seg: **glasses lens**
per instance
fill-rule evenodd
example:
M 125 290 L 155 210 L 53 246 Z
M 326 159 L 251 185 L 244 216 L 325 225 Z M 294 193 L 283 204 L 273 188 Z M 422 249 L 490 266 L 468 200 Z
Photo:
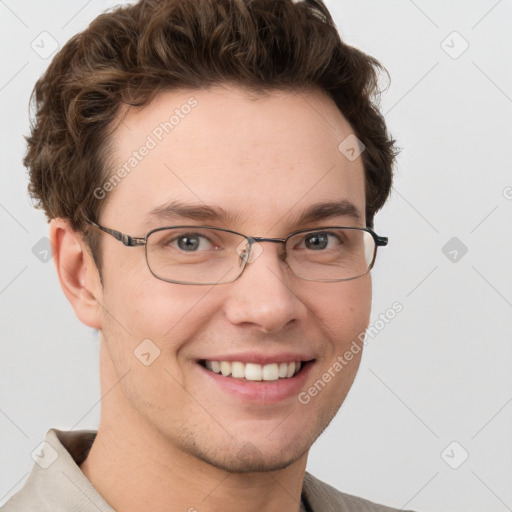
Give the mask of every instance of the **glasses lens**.
M 374 239 L 370 233 L 361 229 L 334 228 L 330 229 L 313 230 L 297 234 L 290 238 L 287 243 L 287 251 L 288 264 L 296 275 L 306 280 L 327 281 L 336 281 L 353 279 L 361 276 L 368 272 L 372 267 L 376 251 Z
M 189 226 L 161 229 L 151 232 L 147 239 L 146 252 L 148 265 L 152 273 L 163 280 L 179 283 L 214 284 L 230 282 L 237 278 L 243 269 L 245 262 L 240 256 L 247 252 L 247 242 L 243 236 L 211 228 L 204 228 Z

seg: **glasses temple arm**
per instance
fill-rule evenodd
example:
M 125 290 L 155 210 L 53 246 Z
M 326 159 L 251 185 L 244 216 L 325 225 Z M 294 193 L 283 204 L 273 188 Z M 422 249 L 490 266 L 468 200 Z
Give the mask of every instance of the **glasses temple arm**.
M 375 237 L 375 241 L 377 246 L 386 246 L 388 243 L 388 237 L 380 236 L 376 235 Z
M 145 239 L 138 238 L 132 237 L 126 234 L 120 232 L 100 225 L 94 222 L 90 221 L 89 224 L 94 227 L 112 236 L 117 240 L 121 242 L 126 246 L 136 246 L 145 244 Z

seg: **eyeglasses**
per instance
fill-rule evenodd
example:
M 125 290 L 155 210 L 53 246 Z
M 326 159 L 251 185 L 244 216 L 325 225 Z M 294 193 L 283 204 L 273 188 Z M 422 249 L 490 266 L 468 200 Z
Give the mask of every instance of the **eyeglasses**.
M 133 237 L 89 221 L 90 225 L 112 236 L 126 246 L 132 247 L 144 245 L 147 264 L 152 274 L 163 281 L 179 284 L 190 284 L 207 285 L 229 283 L 239 278 L 247 265 L 255 260 L 262 252 L 261 242 L 281 243 L 285 246 L 281 257 L 294 275 L 304 280 L 324 282 L 347 281 L 361 277 L 369 272 L 374 264 L 378 246 L 386 246 L 389 238 L 378 236 L 371 228 L 345 227 L 323 227 L 296 231 L 283 238 L 250 237 L 231 230 L 208 226 L 183 225 L 157 228 L 150 231 L 143 237 Z

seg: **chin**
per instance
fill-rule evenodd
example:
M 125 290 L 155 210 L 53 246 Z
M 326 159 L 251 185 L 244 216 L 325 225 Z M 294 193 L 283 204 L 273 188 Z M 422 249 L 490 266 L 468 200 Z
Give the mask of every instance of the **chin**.
M 252 443 L 246 443 L 238 452 L 222 453 L 211 453 L 195 454 L 210 465 L 231 473 L 251 473 L 276 471 L 284 469 L 290 466 L 308 452 L 309 446 L 304 450 L 298 450 L 293 453 L 284 453 L 280 450 L 276 450 L 272 453 L 263 453 L 257 446 Z
M 212 439 L 207 440 L 203 438 L 202 442 L 190 442 L 193 438 L 197 441 L 197 436 L 189 437 L 185 443 L 181 443 L 181 449 L 198 459 L 212 466 L 231 473 L 247 473 L 277 471 L 289 467 L 307 454 L 311 446 L 321 432 L 315 429 L 292 432 L 288 429 L 287 435 L 269 435 L 269 431 L 258 439 L 256 436 L 235 436 L 228 438 L 224 437 L 219 443 Z

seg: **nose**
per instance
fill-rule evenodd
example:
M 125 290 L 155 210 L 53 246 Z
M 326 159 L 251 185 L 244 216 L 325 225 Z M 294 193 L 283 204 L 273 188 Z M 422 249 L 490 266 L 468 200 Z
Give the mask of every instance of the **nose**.
M 225 310 L 228 320 L 235 325 L 251 325 L 266 333 L 276 332 L 304 318 L 306 307 L 299 296 L 296 284 L 299 280 L 291 272 L 282 258 L 282 248 L 280 244 L 268 243 L 262 243 L 252 248 L 250 261 L 241 276 L 235 281 L 230 284 L 229 297 L 225 304 Z M 255 259 L 254 256 L 256 252 L 261 252 Z

